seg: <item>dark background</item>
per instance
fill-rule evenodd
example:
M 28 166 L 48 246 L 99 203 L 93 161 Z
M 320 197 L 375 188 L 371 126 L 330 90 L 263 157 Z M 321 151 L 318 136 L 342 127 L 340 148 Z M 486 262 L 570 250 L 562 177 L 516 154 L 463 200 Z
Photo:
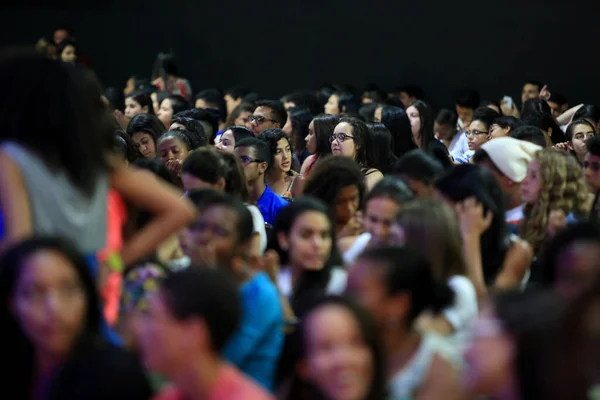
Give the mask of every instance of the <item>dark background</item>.
M 182 75 L 189 78 L 195 91 L 210 87 L 224 88 L 239 84 L 250 87 L 264 97 L 277 97 L 299 88 L 315 88 L 322 83 L 351 83 L 360 87 L 369 82 L 377 82 L 385 89 L 408 83 L 422 85 L 427 99 L 436 107 L 452 105 L 457 91 L 468 86 L 478 89 L 483 97 L 498 99 L 507 94 L 519 101 L 522 82 L 527 79 L 538 79 L 548 84 L 551 91 L 563 92 L 571 102 L 597 102 L 598 40 L 600 32 L 596 1 L 575 0 L 435 1 L 256 0 L 252 1 L 202 0 L 90 1 L 57 1 L 9 0 L 0 10 L 0 44 L 34 44 L 38 38 L 49 34 L 56 25 L 66 23 L 74 28 L 80 48 L 89 59 L 105 86 L 122 87 L 130 74 L 150 75 L 156 52 L 174 50 Z

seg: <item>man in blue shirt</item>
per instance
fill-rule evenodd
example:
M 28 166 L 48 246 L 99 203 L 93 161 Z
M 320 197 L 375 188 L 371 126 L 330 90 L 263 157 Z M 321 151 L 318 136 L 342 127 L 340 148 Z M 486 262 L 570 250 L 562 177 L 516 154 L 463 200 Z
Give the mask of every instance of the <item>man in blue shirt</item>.
M 263 217 L 266 223 L 270 225 L 274 224 L 277 212 L 288 204 L 286 200 L 273 192 L 265 182 L 265 173 L 268 167 L 272 162 L 272 156 L 268 144 L 259 139 L 253 138 L 246 138 L 236 143 L 235 152 L 242 162 L 251 200 L 255 202 Z

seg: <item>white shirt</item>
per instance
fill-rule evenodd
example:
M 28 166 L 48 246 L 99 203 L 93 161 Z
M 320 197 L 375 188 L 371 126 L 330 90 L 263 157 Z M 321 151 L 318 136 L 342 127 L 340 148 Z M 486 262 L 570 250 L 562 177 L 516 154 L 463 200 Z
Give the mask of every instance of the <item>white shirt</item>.
M 344 269 L 340 268 L 333 268 L 331 272 L 331 276 L 326 288 L 326 294 L 341 294 L 346 290 L 348 275 Z M 288 298 L 292 296 L 292 282 L 291 267 L 285 267 L 279 271 L 277 279 L 277 286 L 281 294 Z
M 254 233 L 258 233 L 260 237 L 260 255 L 264 254 L 267 246 L 267 237 L 264 219 L 259 209 L 255 206 L 246 204 L 247 209 L 249 210 L 252 216 L 253 221 Z
M 468 139 L 464 134 L 464 130 L 457 133 L 458 138 L 454 144 L 455 145 L 448 149 L 450 153 L 453 158 L 461 158 L 465 153 L 469 151 L 468 143 Z
M 371 239 L 371 234 L 366 232 L 357 237 L 351 246 L 344 252 L 343 257 L 344 262 L 346 266 L 350 265 L 363 253 Z
M 505 214 L 505 221 L 508 223 L 512 222 L 512 223 L 523 220 L 524 218 L 523 210 L 524 208 L 524 204 L 519 206 L 512 209 L 506 211 Z
M 448 281 L 448 284 L 455 294 L 453 304 L 442 311 L 442 313 L 455 330 L 455 333 L 450 337 L 456 344 L 459 348 L 464 349 L 468 343 L 469 333 L 472 324 L 478 316 L 478 305 L 476 292 L 474 286 L 470 280 L 464 276 L 460 275 L 452 276 Z

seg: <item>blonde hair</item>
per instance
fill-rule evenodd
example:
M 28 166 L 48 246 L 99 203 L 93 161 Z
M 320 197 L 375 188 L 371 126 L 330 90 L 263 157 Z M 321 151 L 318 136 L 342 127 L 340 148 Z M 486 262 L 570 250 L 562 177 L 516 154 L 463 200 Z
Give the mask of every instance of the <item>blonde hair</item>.
M 433 268 L 433 275 L 437 280 L 444 281 L 455 275 L 466 275 L 466 263 L 463 252 L 463 243 L 456 216 L 452 208 L 442 201 L 430 199 L 418 200 L 407 203 L 398 213 L 395 222 L 401 227 L 404 232 L 405 241 L 404 245 L 421 251 L 429 260 Z
M 581 166 L 574 156 L 567 152 L 563 152 L 566 159 L 566 166 L 567 172 L 566 181 L 566 185 L 564 193 L 564 200 L 569 211 L 580 217 L 583 217 L 590 213 L 591 205 L 588 189 Z
M 559 151 L 551 148 L 547 148 L 537 152 L 534 156 L 532 162 L 538 162 L 539 178 L 541 180 L 542 188 L 537 199 L 534 204 L 527 204 L 524 209 L 524 219 L 520 226 L 520 231 L 521 237 L 527 241 L 533 248 L 534 254 L 538 254 L 546 238 L 546 234 L 548 223 L 548 218 L 551 211 L 556 210 L 562 210 L 567 216 L 571 210 L 569 206 L 569 202 L 565 200 L 565 191 L 567 187 L 567 158 Z

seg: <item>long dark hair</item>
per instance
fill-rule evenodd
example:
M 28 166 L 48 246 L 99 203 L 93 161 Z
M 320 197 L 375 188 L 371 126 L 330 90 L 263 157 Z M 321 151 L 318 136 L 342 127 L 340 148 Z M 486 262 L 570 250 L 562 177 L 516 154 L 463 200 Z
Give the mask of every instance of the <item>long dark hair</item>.
M 392 137 L 390 132 L 384 124 L 380 123 L 375 123 L 373 124 L 367 124 L 371 141 L 371 148 L 367 155 L 367 164 L 370 166 L 379 170 L 384 174 L 391 172 L 392 166 L 399 160 L 392 151 Z
M 392 147 L 394 155 L 399 158 L 408 152 L 417 148 L 417 147 L 412 138 L 412 134 L 410 121 L 405 111 L 401 107 L 387 106 L 382 106 L 382 112 L 381 121 L 389 130 L 392 136 L 393 147 Z
M 294 151 L 296 155 L 300 157 L 306 148 L 305 138 L 308 133 L 308 128 L 313 118 L 313 114 L 309 110 L 297 107 L 294 107 L 289 110 L 289 119 L 291 120 L 292 130 L 291 139 L 292 137 Z
M 126 98 L 131 98 L 139 104 L 142 108 L 146 106 L 148 110 L 147 112 L 148 114 L 155 115 L 152 98 L 146 91 L 138 90 L 133 92 L 126 96 Z
M 425 151 L 430 151 L 429 146 L 431 141 L 436 140 L 434 136 L 434 117 L 432 109 L 427 103 L 421 100 L 416 100 L 408 106 L 414 106 L 419 112 L 419 116 L 421 124 L 420 137 L 421 135 L 421 148 Z
M 0 104 L 0 142 L 13 141 L 35 153 L 50 170 L 64 171 L 72 184 L 88 195 L 93 194 L 97 185 L 97 179 L 108 170 L 106 155 L 112 150 L 114 129 L 107 108 L 102 101 L 100 87 L 92 73 L 54 61 L 33 52 L 15 50 L 11 52 L 5 52 L 0 61 L 0 86 L 4 92 Z
M 320 158 L 324 157 L 331 154 L 331 145 L 328 138 L 333 134 L 335 128 L 339 122 L 339 117 L 332 115 L 322 114 L 315 117 L 313 120 L 314 129 L 316 141 L 316 148 L 315 155 Z
M 11 309 L 15 288 L 23 269 L 23 263 L 30 257 L 40 251 L 49 250 L 58 252 L 68 260 L 75 270 L 84 290 L 86 299 L 86 316 L 83 329 L 75 347 L 69 357 L 70 359 L 77 350 L 85 342 L 100 335 L 100 308 L 95 283 L 91 275 L 89 267 L 83 255 L 78 252 L 72 245 L 61 239 L 49 237 L 34 237 L 23 241 L 8 250 L 0 260 L 0 297 L 2 304 L 0 311 L 0 325 L 2 329 L 3 341 L 6 345 L 2 352 L 6 360 L 20 360 L 5 371 L 5 388 L 15 398 L 29 398 L 34 376 L 35 350 L 32 344 L 21 329 Z

